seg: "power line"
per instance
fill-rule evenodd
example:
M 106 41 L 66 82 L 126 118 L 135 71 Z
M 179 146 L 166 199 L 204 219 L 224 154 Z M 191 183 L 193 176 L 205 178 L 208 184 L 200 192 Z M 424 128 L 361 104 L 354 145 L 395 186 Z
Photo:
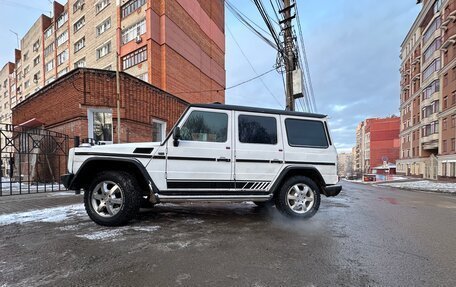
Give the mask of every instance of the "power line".
M 237 46 L 255 74 L 258 75 L 257 71 L 256 70 L 253 66 L 251 62 L 244 52 L 231 31 L 228 27 L 226 27 L 229 33 Z M 269 93 L 276 101 L 279 105 L 280 106 L 283 108 L 283 106 L 281 103 L 268 87 L 261 77 L 260 80 L 261 82 L 265 88 Z
M 254 80 L 263 76 L 271 72 L 277 70 L 274 68 L 272 69 L 267 71 L 252 78 L 246 80 L 237 84 L 233 85 L 232 86 L 220 89 L 201 90 L 199 91 L 185 91 L 174 93 L 172 94 L 178 94 L 187 93 L 189 94 L 193 93 L 212 92 L 219 92 L 224 91 L 237 87 Z

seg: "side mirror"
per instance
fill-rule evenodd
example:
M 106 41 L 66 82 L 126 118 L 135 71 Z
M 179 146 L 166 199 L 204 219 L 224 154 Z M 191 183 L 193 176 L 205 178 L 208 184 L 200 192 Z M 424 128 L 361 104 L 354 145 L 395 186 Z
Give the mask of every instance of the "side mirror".
M 181 136 L 180 135 L 180 128 L 176 126 L 173 130 L 173 144 L 176 148 L 179 144 L 179 140 Z

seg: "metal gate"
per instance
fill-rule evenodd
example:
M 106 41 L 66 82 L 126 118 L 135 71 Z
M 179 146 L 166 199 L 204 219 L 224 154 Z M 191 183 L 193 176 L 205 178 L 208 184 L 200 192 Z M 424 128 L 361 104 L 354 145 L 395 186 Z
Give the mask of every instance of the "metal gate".
M 0 124 L 0 196 L 36 193 L 57 191 L 65 189 L 60 180 L 60 175 L 64 174 L 66 170 L 67 157 L 69 148 L 69 143 L 67 135 L 41 128 L 28 129 L 19 127 L 14 127 L 9 124 Z

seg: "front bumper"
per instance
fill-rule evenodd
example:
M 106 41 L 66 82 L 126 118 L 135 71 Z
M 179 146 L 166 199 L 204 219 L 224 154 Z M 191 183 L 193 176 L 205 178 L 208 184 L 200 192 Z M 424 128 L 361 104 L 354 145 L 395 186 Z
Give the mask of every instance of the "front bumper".
M 70 173 L 69 174 L 65 174 L 61 176 L 61 180 L 63 184 L 66 187 L 64 188 L 70 189 L 70 186 L 73 180 L 74 176 L 74 174 Z
M 336 196 L 341 192 L 342 188 L 342 186 L 340 185 L 328 185 L 323 188 L 323 192 L 327 197 Z

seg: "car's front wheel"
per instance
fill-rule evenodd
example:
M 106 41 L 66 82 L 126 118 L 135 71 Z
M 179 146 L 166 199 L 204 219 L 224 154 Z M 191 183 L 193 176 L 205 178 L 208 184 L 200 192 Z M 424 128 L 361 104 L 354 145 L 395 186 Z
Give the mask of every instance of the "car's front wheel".
M 320 192 L 318 187 L 313 180 L 304 176 L 294 176 L 285 181 L 285 182 L 277 194 L 275 200 L 275 205 L 280 212 L 290 217 L 301 218 L 310 218 L 317 212 L 320 204 Z
M 84 202 L 86 211 L 91 219 L 98 224 L 106 226 L 118 226 L 126 224 L 130 220 L 138 213 L 140 206 L 142 197 L 135 178 L 128 173 L 115 171 L 107 171 L 98 173 L 84 194 Z

